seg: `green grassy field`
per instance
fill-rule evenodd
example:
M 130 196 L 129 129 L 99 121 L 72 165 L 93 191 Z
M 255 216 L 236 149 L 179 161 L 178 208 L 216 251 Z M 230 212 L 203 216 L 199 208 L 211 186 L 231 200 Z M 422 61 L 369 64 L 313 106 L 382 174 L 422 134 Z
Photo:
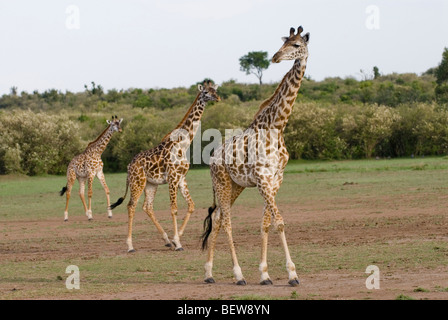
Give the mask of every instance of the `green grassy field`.
M 218 282 L 229 284 L 229 288 L 210 289 L 202 284 L 205 255 L 199 248 L 199 238 L 207 208 L 212 202 L 211 183 L 208 169 L 189 170 L 187 180 L 197 209 L 182 240 L 186 252 L 174 252 L 165 248 L 153 225 L 140 208 L 135 221 L 134 242 L 137 252 L 133 254 L 126 254 L 127 213 L 125 204 L 114 210 L 114 219 L 108 220 L 105 213 L 106 200 L 99 181 L 94 182 L 93 209 L 94 221 L 88 222 L 84 215 L 75 184 L 69 211 L 69 222 L 63 223 L 64 198 L 57 194 L 65 184 L 65 176 L 28 177 L 24 176 L 0 176 L 0 299 L 49 298 L 77 299 L 92 298 L 130 298 L 132 293 L 141 293 L 140 298 L 153 299 L 173 299 L 173 293 L 164 295 L 167 286 L 183 285 L 175 299 L 303 299 L 352 298 L 356 299 L 408 297 L 415 298 L 438 298 L 446 293 L 448 282 L 426 280 L 403 288 L 399 283 L 393 287 L 397 274 L 409 273 L 423 279 L 419 274 L 442 274 L 448 270 L 447 218 L 445 209 L 448 203 L 447 158 L 433 158 L 318 162 L 292 161 L 287 166 L 283 185 L 277 197 L 277 201 L 287 224 L 288 243 L 299 274 L 305 277 L 309 283 L 332 275 L 365 281 L 364 269 L 371 264 L 378 265 L 392 286 L 375 295 L 361 286 L 350 294 L 342 289 L 327 290 L 323 287 L 300 287 L 275 286 L 273 291 L 267 291 L 256 284 L 259 276 L 258 268 L 260 248 L 259 230 L 263 203 L 256 189 L 246 189 L 235 204 L 232 220 L 238 256 L 246 279 L 254 285 L 244 292 L 233 287 L 232 268 L 225 236 L 220 234 L 215 261 L 214 276 Z M 271 232 L 268 258 L 270 274 L 276 284 L 287 283 L 283 254 L 278 237 Z M 167 186 L 160 186 L 155 203 L 156 214 L 170 236 L 172 230 Z M 65 285 L 65 268 L 69 265 L 78 265 L 81 273 L 81 290 L 66 290 Z M 126 174 L 106 174 L 113 201 L 124 194 Z M 183 198 L 179 197 L 180 219 L 186 207 Z M 153 295 L 144 291 L 151 287 L 160 289 Z

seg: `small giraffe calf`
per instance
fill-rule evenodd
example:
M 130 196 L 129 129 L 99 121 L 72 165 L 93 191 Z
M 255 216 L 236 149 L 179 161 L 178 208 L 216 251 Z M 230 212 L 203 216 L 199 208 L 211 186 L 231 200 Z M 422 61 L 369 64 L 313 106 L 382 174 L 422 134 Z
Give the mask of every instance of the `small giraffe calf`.
M 101 134 L 99 137 L 88 145 L 84 152 L 74 157 L 68 165 L 67 174 L 67 185 L 59 192 L 62 197 L 66 192 L 66 205 L 64 213 L 64 221 L 68 221 L 68 208 L 72 187 L 77 178 L 80 186 L 79 193 L 88 220 L 92 220 L 91 200 L 93 192 L 92 190 L 93 181 L 96 175 L 101 183 L 105 191 L 107 199 L 108 213 L 109 218 L 112 218 L 112 212 L 109 208 L 110 204 L 109 189 L 106 184 L 105 178 L 103 172 L 103 163 L 101 159 L 101 156 L 108 144 L 114 132 L 123 132 L 120 126 L 123 119 L 118 119 L 117 116 L 113 116 L 111 120 L 107 120 L 108 126 Z M 85 199 L 85 182 L 88 181 L 88 208 Z

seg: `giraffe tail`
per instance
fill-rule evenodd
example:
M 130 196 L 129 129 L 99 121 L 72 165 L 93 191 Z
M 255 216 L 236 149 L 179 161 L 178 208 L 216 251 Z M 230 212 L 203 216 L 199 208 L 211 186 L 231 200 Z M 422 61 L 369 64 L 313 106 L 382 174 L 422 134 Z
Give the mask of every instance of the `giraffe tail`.
M 67 190 L 67 186 L 64 186 L 60 192 L 59 191 L 60 196 L 63 196 Z
M 203 225 L 204 231 L 201 237 L 202 243 L 202 250 L 203 250 L 207 249 L 208 243 L 208 238 L 212 230 L 213 220 L 212 222 L 212 217 L 213 213 L 216 209 L 217 208 L 215 194 L 214 195 L 214 202 L 212 207 L 209 207 L 208 211 L 208 215 L 205 219 Z
M 129 182 L 129 180 L 127 179 L 125 195 L 117 200 L 117 201 L 109 206 L 109 210 L 112 210 L 118 206 L 122 204 L 126 197 L 128 192 Z

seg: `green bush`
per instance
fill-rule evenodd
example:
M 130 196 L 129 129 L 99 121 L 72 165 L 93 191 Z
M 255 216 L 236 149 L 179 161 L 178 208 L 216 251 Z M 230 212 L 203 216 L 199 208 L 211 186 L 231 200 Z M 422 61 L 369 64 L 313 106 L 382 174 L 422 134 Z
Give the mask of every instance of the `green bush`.
M 14 112 L 0 114 L 0 120 L 2 124 L 0 128 L 0 173 L 4 174 L 9 173 L 22 173 L 30 175 L 35 175 L 47 173 L 54 174 L 60 174 L 65 172 L 68 164 L 73 155 L 81 151 L 81 141 L 78 135 L 80 126 L 63 116 L 49 115 L 41 113 L 35 113 L 31 111 L 12 111 Z

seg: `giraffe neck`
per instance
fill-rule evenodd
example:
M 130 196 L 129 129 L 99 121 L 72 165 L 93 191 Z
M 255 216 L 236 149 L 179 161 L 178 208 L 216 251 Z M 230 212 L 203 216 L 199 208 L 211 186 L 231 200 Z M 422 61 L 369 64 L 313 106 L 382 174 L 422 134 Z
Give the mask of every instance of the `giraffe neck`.
M 298 94 L 298 92 L 302 82 L 306 67 L 306 59 L 302 60 L 296 60 L 293 66 L 290 70 L 284 77 L 282 81 L 277 88 L 274 94 L 260 106 L 260 110 L 256 115 L 252 125 L 258 128 L 271 129 L 276 129 L 283 131 L 288 121 L 289 116 L 291 115 L 293 106 Z
M 187 112 L 182 120 L 175 129 L 162 140 L 170 139 L 171 133 L 177 130 L 182 130 L 188 132 L 190 144 L 193 139 L 199 127 L 199 121 L 201 120 L 205 107 L 205 103 L 199 93 L 194 102 Z
M 112 131 L 111 126 L 110 126 L 106 128 L 106 129 L 96 140 L 90 143 L 86 149 L 86 152 L 90 152 L 92 154 L 96 156 L 101 156 L 102 152 L 103 153 L 107 146 L 113 134 L 113 129 Z

